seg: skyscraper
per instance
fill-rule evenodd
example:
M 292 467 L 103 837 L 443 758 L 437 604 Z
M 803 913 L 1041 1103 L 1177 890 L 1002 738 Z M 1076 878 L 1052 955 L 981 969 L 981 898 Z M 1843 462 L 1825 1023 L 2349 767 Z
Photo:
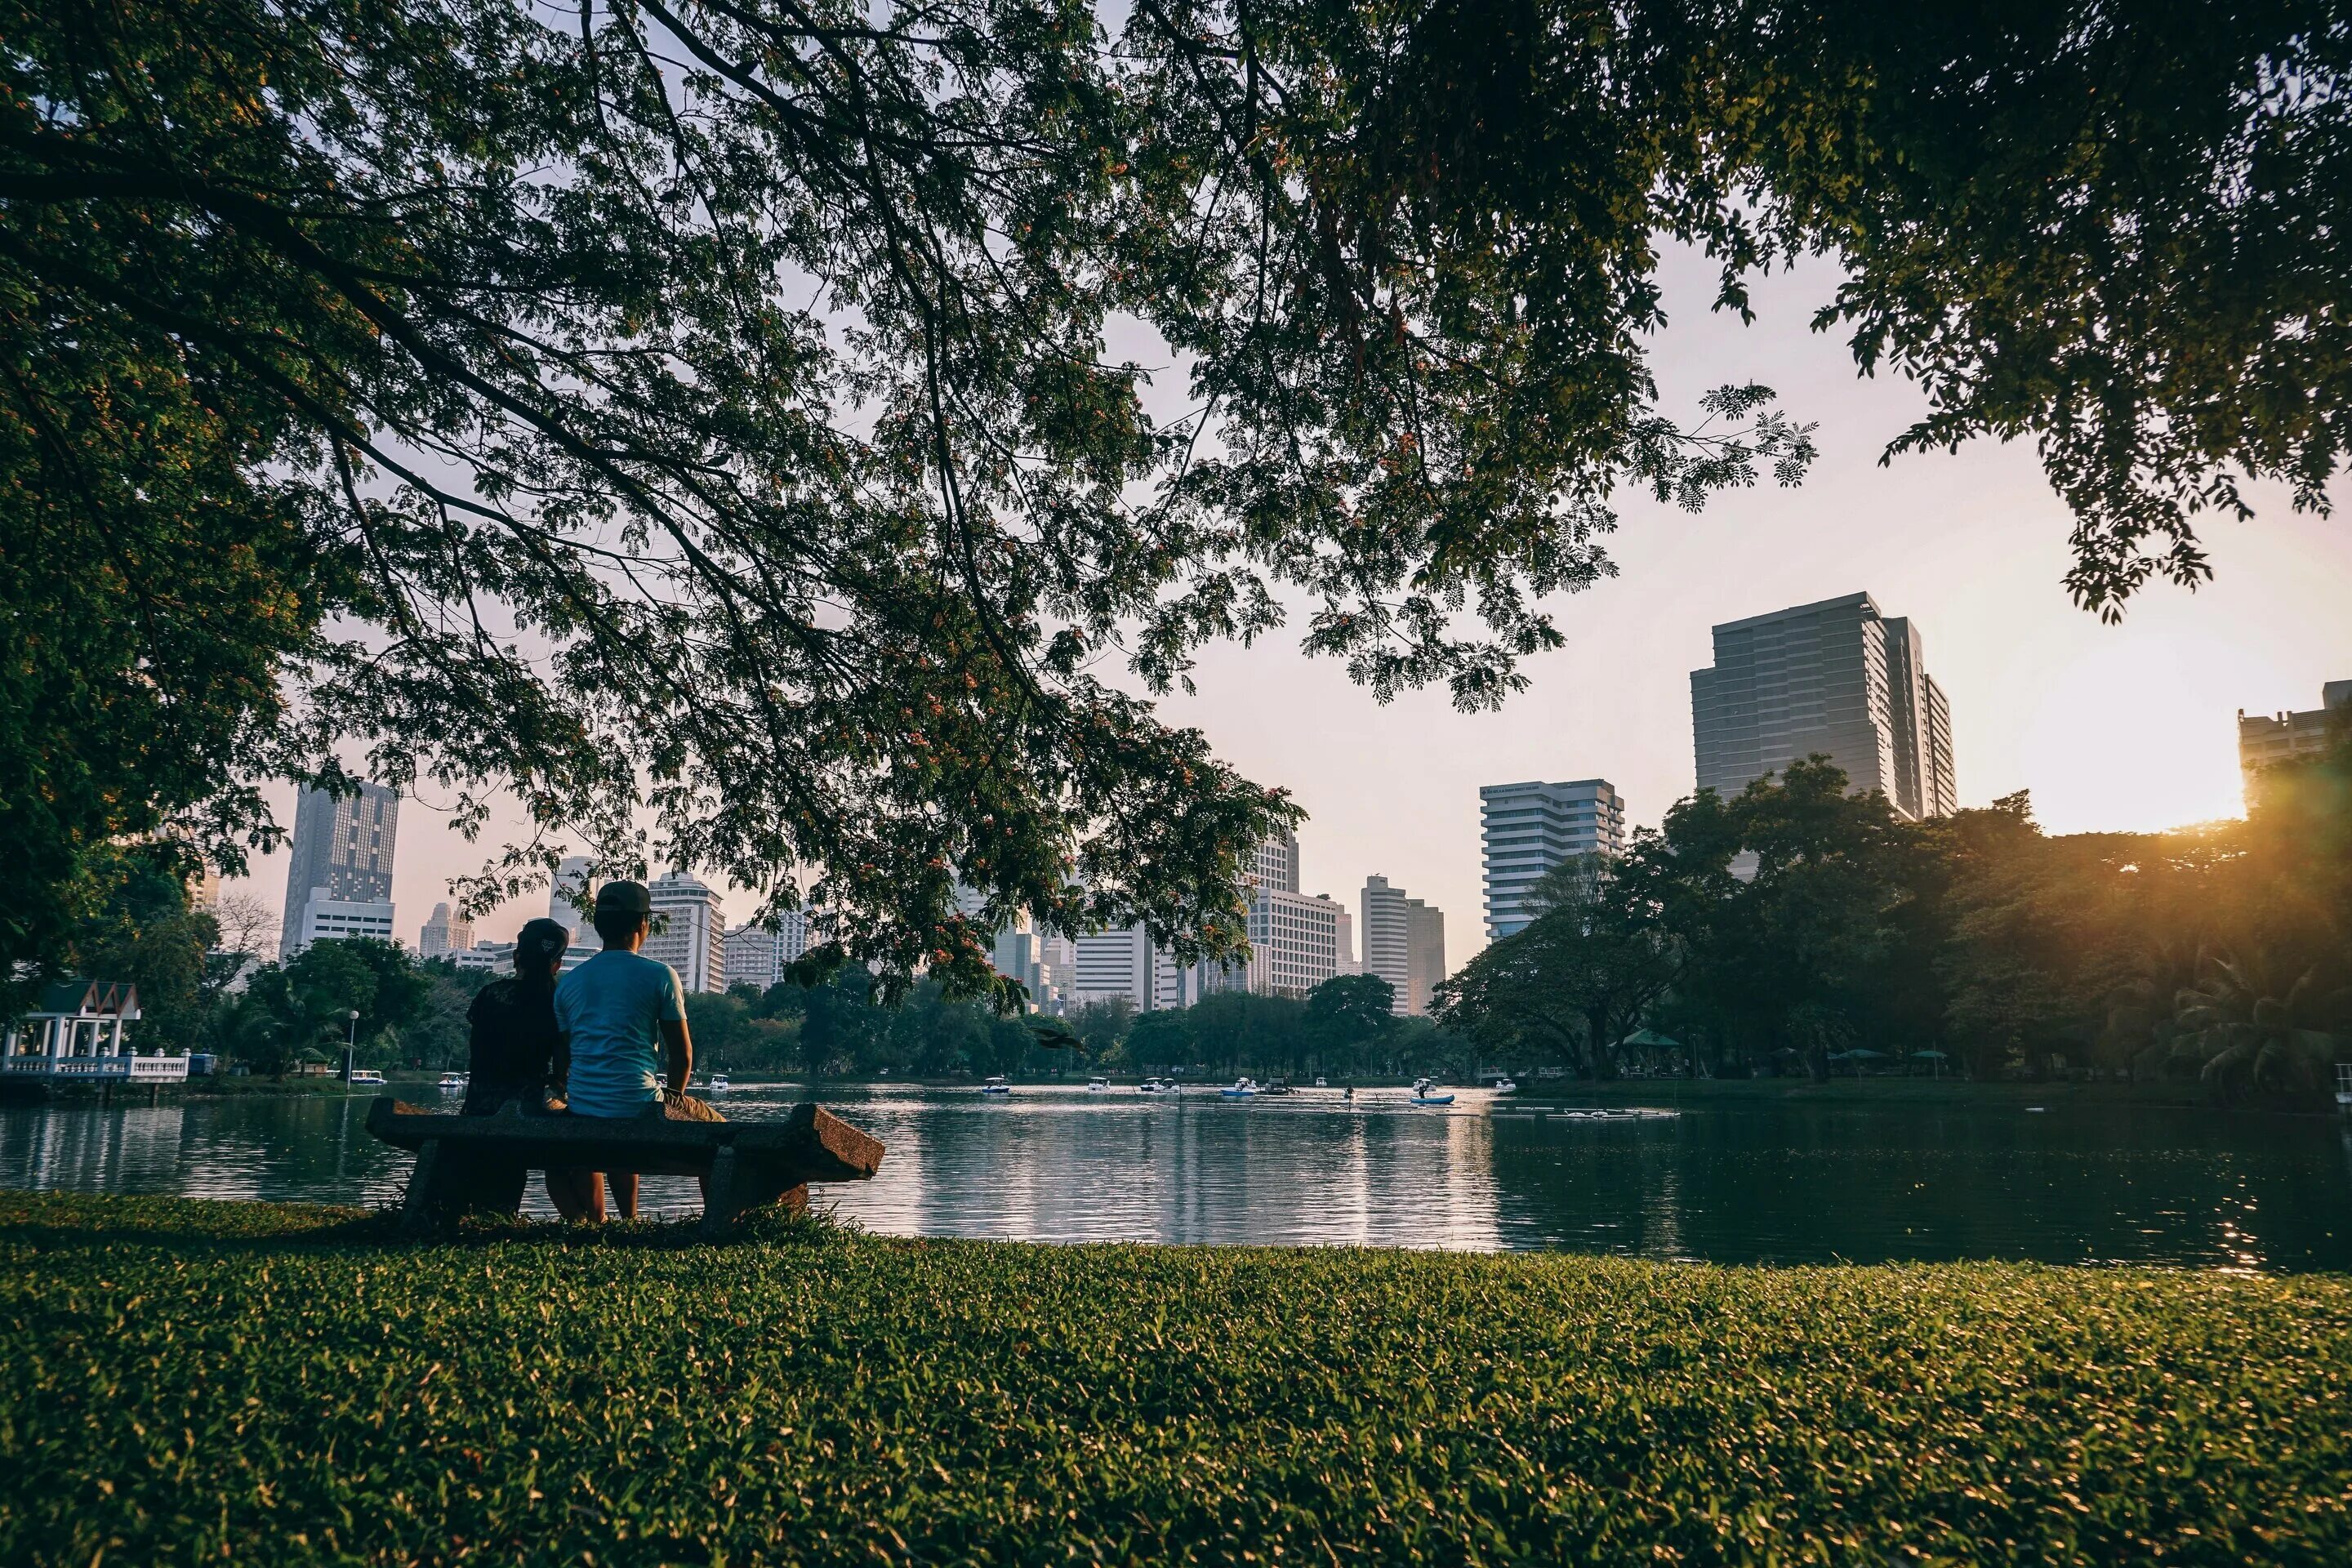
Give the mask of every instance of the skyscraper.
M 445 901 L 437 903 L 420 932 L 418 956 L 426 959 L 452 957 L 471 948 L 473 942 L 472 922 L 463 916 L 453 914 L 450 904 Z
M 393 874 L 399 801 L 395 791 L 373 784 L 361 784 L 355 795 L 339 797 L 319 789 L 305 790 L 298 803 L 281 929 L 280 958 L 289 960 L 314 941 L 323 938 L 373 937 L 389 942 L 394 940 Z
M 727 972 L 725 920 L 716 891 L 686 871 L 673 871 L 654 879 L 648 886 L 656 931 L 648 936 L 641 951 L 645 956 L 669 964 L 677 974 L 681 987 L 689 993 L 724 990 Z
M 1538 912 L 1527 902 L 1529 890 L 1545 873 L 1574 855 L 1616 856 L 1623 851 L 1625 826 L 1622 799 L 1607 780 L 1591 779 L 1560 784 L 1528 783 L 1485 786 L 1480 790 L 1484 856 L 1486 920 L 1488 938 L 1498 940 L 1524 929 Z
M 1364 972 L 1387 980 L 1392 990 L 1391 1011 L 1398 1016 L 1426 1016 L 1434 986 L 1445 977 L 1443 911 L 1391 886 L 1383 875 L 1368 877 L 1360 897 Z
M 1691 672 L 1696 784 L 1727 795 L 1814 752 L 1825 753 L 1848 774 L 1850 789 L 1881 789 L 1899 814 L 1916 820 L 1958 809 L 1950 719 L 1944 694 L 1924 668 L 1923 640 L 1910 621 L 1886 618 L 1864 592 L 1714 626 L 1714 667 Z
M 572 932 L 575 946 L 593 941 L 590 927 L 596 881 L 590 874 L 591 858 L 583 855 L 562 858 L 551 885 L 548 917 Z
M 1414 898 L 1406 900 L 1407 926 L 1406 1014 L 1415 1016 L 1427 1016 L 1433 1005 L 1435 989 L 1447 976 L 1444 945 L 1444 914 L 1441 910 Z
M 1124 996 L 1138 1012 L 1181 1006 L 1185 1001 L 1180 973 L 1168 953 L 1152 943 L 1147 928 L 1141 922 L 1124 928 L 1085 934 L 1076 939 L 1073 982 L 1068 995 L 1073 1002 L 1080 1005 Z
M 756 923 L 728 931 L 724 935 L 725 988 L 746 984 L 763 992 L 783 979 L 785 970 L 805 953 L 807 943 L 807 911 L 793 910 L 781 915 L 776 931 Z

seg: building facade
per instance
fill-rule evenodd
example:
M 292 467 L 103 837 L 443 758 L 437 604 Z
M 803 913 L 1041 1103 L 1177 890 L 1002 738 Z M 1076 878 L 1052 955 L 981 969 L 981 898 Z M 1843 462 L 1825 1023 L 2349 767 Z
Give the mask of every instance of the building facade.
M 1405 1015 L 1423 1017 L 1433 1010 L 1435 988 L 1447 977 L 1443 910 L 1416 899 L 1406 900 L 1407 943 Z
M 2330 681 L 2323 685 L 2321 707 L 2313 710 L 2282 711 L 2273 716 L 2250 715 L 2243 710 L 2238 711 L 2238 741 L 2242 781 L 2249 806 L 2254 803 L 2258 776 L 2264 766 L 2326 750 L 2332 710 L 2352 705 L 2352 679 Z
M 1727 795 L 1814 752 L 1825 753 L 1847 773 L 1851 790 L 1881 790 L 1897 812 L 1911 820 L 1948 814 L 1958 808 L 1949 704 L 1925 668 L 1923 639 L 1912 622 L 1885 617 L 1865 592 L 1714 626 L 1714 666 L 1690 675 L 1696 784 Z
M 1558 784 L 1536 782 L 1485 786 L 1480 789 L 1486 921 L 1488 938 L 1497 941 L 1524 929 L 1536 916 L 1528 896 L 1544 874 L 1572 857 L 1592 855 L 1613 858 L 1624 851 L 1625 815 L 1622 799 L 1606 779 L 1591 779 Z
M 306 790 L 299 800 L 291 845 L 281 932 L 280 957 L 289 961 L 315 940 L 366 936 L 394 942 L 393 868 L 396 843 L 398 796 L 394 790 L 362 783 L 356 795 L 338 797 L 318 789 Z
M 421 930 L 418 946 L 419 956 L 424 959 L 450 958 L 469 949 L 473 944 L 472 924 L 469 919 L 453 913 L 451 906 L 444 900 L 436 904 L 431 915 Z
M 1391 1011 L 1398 1016 L 1427 1016 L 1435 985 L 1445 978 L 1443 911 L 1391 885 L 1383 875 L 1369 876 L 1360 896 L 1360 921 L 1363 947 L 1362 972 L 1386 979 L 1392 990 Z
M 726 931 L 724 938 L 724 988 L 747 984 L 763 992 L 784 979 L 786 969 L 806 952 L 808 929 L 807 911 L 795 910 L 780 914 L 775 931 L 757 922 Z
M 1170 955 L 1151 942 L 1148 929 L 1140 922 L 1125 928 L 1080 935 L 1073 942 L 1073 976 L 1067 997 L 1074 1006 L 1124 996 L 1138 1012 L 1181 1006 L 1189 1001 L 1182 976 Z
M 727 984 L 726 924 L 717 891 L 686 871 L 671 871 L 648 883 L 656 928 L 641 950 L 645 956 L 670 964 L 687 992 L 722 991 Z

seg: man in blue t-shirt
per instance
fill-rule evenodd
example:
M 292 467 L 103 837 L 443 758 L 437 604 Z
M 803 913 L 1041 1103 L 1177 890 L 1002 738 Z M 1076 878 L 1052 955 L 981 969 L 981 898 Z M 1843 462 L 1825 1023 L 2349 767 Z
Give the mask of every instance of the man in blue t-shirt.
M 609 1119 L 666 1116 L 674 1120 L 722 1120 L 706 1105 L 685 1096 L 693 1061 L 680 983 L 670 966 L 640 954 L 653 913 L 648 888 L 638 881 L 615 881 L 599 889 L 593 921 L 604 950 L 562 977 L 555 989 L 556 1029 L 569 1047 L 568 1112 L 573 1116 Z M 636 1217 L 639 1180 L 635 1173 L 614 1173 L 603 1181 L 621 1218 Z M 572 1173 L 584 1191 L 571 1194 L 592 1220 L 604 1216 L 597 1173 Z

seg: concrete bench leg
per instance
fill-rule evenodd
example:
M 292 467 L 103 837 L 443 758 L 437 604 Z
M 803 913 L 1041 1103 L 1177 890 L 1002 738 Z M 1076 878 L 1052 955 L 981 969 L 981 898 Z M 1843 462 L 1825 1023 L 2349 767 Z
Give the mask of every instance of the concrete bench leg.
M 402 1228 L 411 1234 L 422 1233 L 431 1228 L 436 1202 L 441 1158 L 441 1140 L 433 1139 L 424 1142 L 419 1147 L 402 1208 Z
M 724 1147 L 718 1151 L 706 1181 L 706 1209 L 700 1226 L 701 1234 L 708 1238 L 718 1238 L 727 1234 L 739 1212 L 740 1178 L 739 1158 L 733 1147 Z

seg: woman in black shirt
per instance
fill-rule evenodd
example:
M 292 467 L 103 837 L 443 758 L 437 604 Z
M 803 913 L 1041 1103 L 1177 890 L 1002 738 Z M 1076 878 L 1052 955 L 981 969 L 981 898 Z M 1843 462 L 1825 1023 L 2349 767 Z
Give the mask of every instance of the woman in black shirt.
M 541 1113 L 551 1096 L 561 1097 L 568 1072 L 568 1054 L 557 1031 L 553 1005 L 554 984 L 570 942 L 570 932 L 551 919 L 530 921 L 519 936 L 514 953 L 515 975 L 492 982 L 477 995 L 469 1010 L 469 1079 L 463 1111 L 468 1115 L 491 1115 L 507 1100 L 520 1100 L 524 1114 Z
M 494 1116 L 508 1101 L 518 1101 L 523 1115 L 544 1115 L 560 1109 L 569 1070 L 569 1052 L 557 1029 L 553 1005 L 554 985 L 570 943 L 571 931 L 550 919 L 530 921 L 519 935 L 514 953 L 515 975 L 493 982 L 478 994 L 469 1009 L 469 1077 L 463 1114 Z M 587 1184 L 584 1173 L 565 1169 L 545 1172 L 547 1194 L 564 1219 L 587 1218 L 587 1206 L 579 1191 Z M 519 1206 L 525 1173 L 516 1172 L 499 1206 L 510 1212 Z

